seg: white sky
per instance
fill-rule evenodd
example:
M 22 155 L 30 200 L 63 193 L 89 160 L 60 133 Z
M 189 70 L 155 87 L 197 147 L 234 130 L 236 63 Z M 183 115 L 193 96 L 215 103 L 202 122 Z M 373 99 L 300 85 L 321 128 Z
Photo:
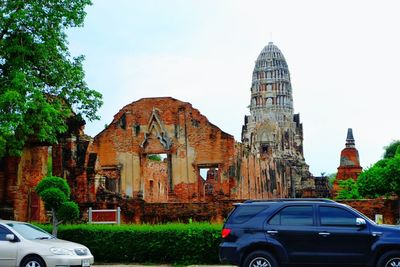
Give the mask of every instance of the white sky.
M 304 155 L 312 173 L 317 176 L 323 172 L 334 173 L 339 165 L 340 152 L 344 147 L 348 127 L 352 127 L 363 168 L 368 167 L 382 157 L 384 147 L 394 140 L 400 139 L 399 106 L 400 18 L 400 0 L 371 1 L 367 0 L 279 0 L 274 1 L 260 0 L 93 0 L 93 5 L 88 8 L 84 27 L 68 31 L 71 53 L 75 56 L 82 54 L 86 56 L 85 67 L 87 85 L 103 94 L 104 104 L 99 113 L 101 121 L 87 122 L 86 133 L 93 136 L 100 132 L 123 106 L 144 97 L 170 96 L 190 103 L 222 130 L 233 135 L 239 142 L 244 115 L 249 113 L 251 78 L 255 60 L 262 49 L 271 39 L 282 51 L 287 61 L 291 75 L 295 112 L 300 114 L 304 132 Z

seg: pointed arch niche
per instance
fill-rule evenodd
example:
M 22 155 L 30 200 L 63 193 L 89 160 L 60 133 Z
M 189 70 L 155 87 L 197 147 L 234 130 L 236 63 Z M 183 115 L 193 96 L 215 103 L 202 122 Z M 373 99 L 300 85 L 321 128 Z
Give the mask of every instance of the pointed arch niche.
M 172 170 L 172 164 L 171 153 L 172 141 L 170 137 L 168 136 L 167 131 L 162 121 L 158 110 L 154 108 L 153 109 L 147 125 L 147 129 L 144 134 L 144 138 L 140 146 L 142 148 L 142 152 L 140 156 L 142 164 L 141 165 L 141 173 L 143 190 L 143 198 L 148 198 L 147 193 L 151 194 L 154 181 L 152 177 L 154 174 L 151 166 L 155 164 L 149 161 L 149 155 L 164 155 L 162 161 L 158 165 L 165 165 L 167 174 L 166 173 L 167 180 L 166 182 L 169 193 L 173 191 Z M 161 188 L 163 183 L 162 181 L 157 181 L 158 186 Z M 146 190 L 147 188 L 151 190 Z

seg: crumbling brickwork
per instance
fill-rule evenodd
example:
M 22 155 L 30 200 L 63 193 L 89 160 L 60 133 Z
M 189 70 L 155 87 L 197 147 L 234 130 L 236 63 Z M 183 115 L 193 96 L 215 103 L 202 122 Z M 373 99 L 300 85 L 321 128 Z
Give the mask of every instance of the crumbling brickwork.
M 344 200 L 339 202 L 346 204 L 352 207 L 361 212 L 370 218 L 370 219 L 375 220 L 375 215 L 379 214 L 383 216 L 383 224 L 399 224 L 399 199 L 392 199 L 376 198 L 378 199 L 354 200 Z
M 315 181 L 315 191 L 316 197 L 321 198 L 331 198 L 332 196 L 331 192 L 332 192 L 331 184 L 330 186 L 329 178 L 326 176 L 322 176 L 318 177 L 314 177 Z
M 89 148 L 89 153 L 96 155 L 95 171 L 92 175 L 96 181 L 114 180 L 117 185 L 111 187 L 104 185 L 106 189 L 126 197 L 141 198 L 148 202 L 168 202 L 181 201 L 185 202 L 204 201 L 209 194 L 220 194 L 229 198 L 231 194 L 230 182 L 230 168 L 235 165 L 234 138 L 209 122 L 206 117 L 202 115 L 188 103 L 168 97 L 162 98 L 145 98 L 125 106 L 115 115 L 114 119 L 108 127 L 95 137 Z M 202 179 L 201 174 L 202 169 L 215 171 L 215 175 L 209 179 Z M 151 159 L 151 155 L 159 155 L 163 158 L 161 162 L 157 162 Z M 96 182 L 100 185 L 105 182 Z
M 0 181 L 3 188 L 0 192 L 1 194 L 0 201 L 0 217 L 25 221 L 28 221 L 32 220 L 37 221 L 45 220 L 45 216 L 44 207 L 41 203 L 38 195 L 34 192 L 34 188 L 37 184 L 47 173 L 48 147 L 44 146 L 34 146 L 32 147 L 26 147 L 23 152 L 22 157 L 10 157 L 3 159 L 2 165 L 0 167 L 0 175 L 3 179 Z

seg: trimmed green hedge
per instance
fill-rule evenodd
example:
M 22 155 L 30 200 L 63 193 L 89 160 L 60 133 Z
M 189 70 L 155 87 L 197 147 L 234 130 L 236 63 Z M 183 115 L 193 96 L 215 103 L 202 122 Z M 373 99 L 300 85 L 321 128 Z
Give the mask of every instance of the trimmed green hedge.
M 127 263 L 131 262 L 140 263 L 159 263 L 182 264 L 219 264 L 218 247 L 220 240 L 222 225 L 217 224 L 199 223 L 194 223 L 190 224 L 141 225 L 88 225 L 84 224 L 78 225 L 60 225 L 58 233 L 58 238 L 83 244 L 89 248 L 94 256 L 96 262 L 108 262 Z M 42 228 L 51 233 L 51 225 L 38 225 Z

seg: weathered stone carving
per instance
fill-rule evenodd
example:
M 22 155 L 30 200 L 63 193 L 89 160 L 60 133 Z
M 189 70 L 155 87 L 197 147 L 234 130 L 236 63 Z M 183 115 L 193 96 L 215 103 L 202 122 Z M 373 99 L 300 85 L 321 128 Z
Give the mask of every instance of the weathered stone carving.
M 312 195 L 315 188 L 314 181 L 308 170 L 308 166 L 305 162 L 303 154 L 303 134 L 302 125 L 300 122 L 299 114 L 293 114 L 293 107 L 292 90 L 289 71 L 285 58 L 277 46 L 270 42 L 260 53 L 255 64 L 251 89 L 250 111 L 250 115 L 245 117 L 245 123 L 242 128 L 242 141 L 244 146 L 248 147 L 251 154 L 256 158 L 255 169 L 273 166 L 275 171 L 274 179 L 277 179 L 278 186 L 277 191 L 271 191 L 277 193 L 281 196 L 303 196 L 306 191 L 308 195 Z M 269 178 L 261 176 L 261 180 Z M 269 162 L 269 164 L 262 163 Z
M 154 134 L 163 146 L 165 150 L 169 150 L 171 147 L 171 140 L 167 135 L 167 133 L 155 109 L 154 108 L 150 117 L 149 123 L 147 127 L 147 131 L 146 133 L 145 131 L 143 143 L 142 141 L 141 146 L 143 149 L 147 142 L 150 135 Z

